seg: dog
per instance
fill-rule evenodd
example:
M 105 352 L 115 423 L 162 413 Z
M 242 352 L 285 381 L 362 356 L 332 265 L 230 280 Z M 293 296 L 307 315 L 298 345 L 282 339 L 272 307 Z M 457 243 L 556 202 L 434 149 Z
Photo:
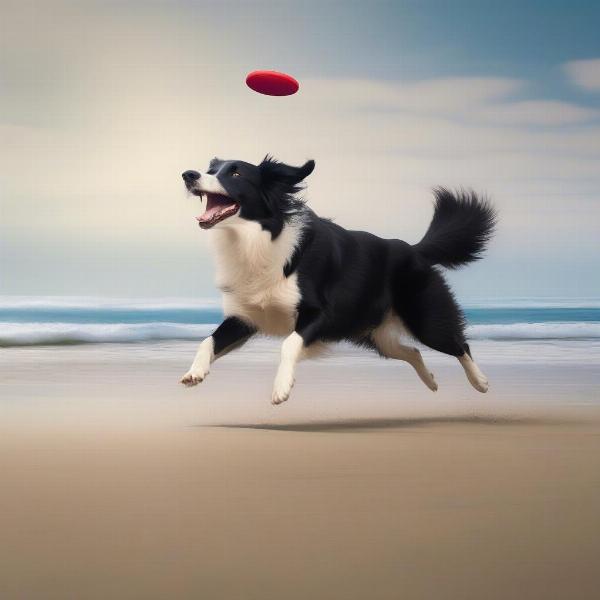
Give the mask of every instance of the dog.
M 465 334 L 465 318 L 439 268 L 455 269 L 479 259 L 496 226 L 496 213 L 489 201 L 470 191 L 453 192 L 444 188 L 435 189 L 434 215 L 422 241 L 413 245 L 397 239 L 383 239 L 365 231 L 348 231 L 336 223 L 316 215 L 298 195 L 305 179 L 315 168 L 313 159 L 298 167 L 285 164 L 268 155 L 257 165 L 238 160 L 212 160 L 207 171 L 186 170 L 182 175 L 187 191 L 200 198 L 206 210 L 197 218 L 200 228 L 210 231 L 217 265 L 217 284 L 223 295 L 224 320 L 211 335 L 202 341 L 190 369 L 180 382 L 191 387 L 205 380 L 213 361 L 240 346 L 257 333 L 284 337 L 280 361 L 272 392 L 272 403 L 276 405 L 288 400 L 294 381 L 297 361 L 318 354 L 327 343 L 345 340 L 389 358 L 407 361 L 430 391 L 439 387 L 417 348 L 404 342 L 407 337 L 433 349 L 457 358 L 473 388 L 485 394 L 489 382 L 473 360 Z

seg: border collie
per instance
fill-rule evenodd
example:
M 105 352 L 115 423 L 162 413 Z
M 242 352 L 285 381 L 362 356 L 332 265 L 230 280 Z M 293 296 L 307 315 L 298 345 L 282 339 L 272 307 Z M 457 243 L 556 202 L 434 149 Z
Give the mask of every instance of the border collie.
M 224 321 L 201 343 L 191 368 L 180 381 L 187 386 L 195 386 L 206 377 L 213 361 L 241 345 L 256 333 L 285 337 L 272 394 L 273 405 L 287 401 L 293 385 L 296 365 L 300 359 L 314 355 L 328 342 L 346 340 L 375 351 L 382 356 L 407 361 L 428 388 L 436 392 L 437 384 L 417 348 L 402 342 L 410 337 L 437 351 L 456 357 L 473 387 L 484 394 L 489 383 L 472 358 L 465 336 L 465 318 L 438 266 L 453 269 L 479 259 L 494 230 L 497 215 L 489 203 L 472 192 L 452 192 L 441 187 L 435 190 L 434 216 L 424 238 L 414 246 L 397 239 L 384 239 L 363 231 L 349 231 L 327 219 L 318 217 L 298 196 L 301 182 L 313 171 L 315 163 L 311 160 L 296 168 L 267 156 L 258 166 L 238 160 L 212 160 L 206 173 L 188 169 L 182 175 L 187 191 L 201 198 L 206 210 L 197 218 L 200 228 L 210 230 L 217 263 L 217 283 L 223 294 Z

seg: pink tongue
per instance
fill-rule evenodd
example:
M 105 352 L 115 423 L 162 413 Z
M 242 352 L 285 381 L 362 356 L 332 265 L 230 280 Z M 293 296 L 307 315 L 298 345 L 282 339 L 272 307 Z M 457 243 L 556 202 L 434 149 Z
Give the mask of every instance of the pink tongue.
M 201 215 L 196 217 L 198 222 L 208 222 L 219 212 L 220 206 L 216 205 L 206 209 L 206 211 Z

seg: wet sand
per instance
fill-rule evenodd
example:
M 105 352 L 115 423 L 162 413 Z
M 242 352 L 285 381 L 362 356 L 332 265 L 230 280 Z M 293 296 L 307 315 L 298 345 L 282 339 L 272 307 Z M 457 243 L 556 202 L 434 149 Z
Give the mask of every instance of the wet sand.
M 182 369 L 180 352 L 157 347 L 154 353 L 117 346 L 111 350 L 39 349 L 13 354 L 0 367 L 1 399 L 0 597 L 4 599 L 207 598 L 482 599 L 595 598 L 600 587 L 600 414 L 595 396 L 597 382 L 590 368 L 486 365 L 494 390 L 484 397 L 469 389 L 458 367 L 444 361 L 435 366 L 441 391 L 434 395 L 419 386 L 408 369 L 384 362 L 347 365 L 343 360 L 303 365 L 294 396 L 284 407 L 270 408 L 267 394 L 274 365 L 252 361 L 251 351 L 215 368 L 204 388 L 181 390 L 172 383 Z M 367 377 L 377 377 L 376 389 Z

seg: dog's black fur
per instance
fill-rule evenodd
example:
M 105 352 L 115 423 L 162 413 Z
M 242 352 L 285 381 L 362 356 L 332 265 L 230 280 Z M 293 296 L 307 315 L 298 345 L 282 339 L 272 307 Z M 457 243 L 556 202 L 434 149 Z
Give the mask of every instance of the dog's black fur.
M 296 272 L 301 299 L 297 309 L 296 332 L 301 335 L 306 347 L 317 341 L 345 340 L 376 348 L 368 333 L 381 324 L 388 312 L 395 313 L 414 337 L 431 348 L 456 357 L 471 353 L 466 341 L 464 316 L 442 274 L 436 267 L 456 268 L 479 259 L 494 230 L 497 215 L 489 202 L 470 191 L 452 192 L 444 188 L 434 190 L 435 199 L 433 219 L 423 239 L 414 245 L 395 239 L 384 239 L 363 231 L 349 231 L 329 220 L 319 217 L 298 198 L 301 182 L 313 171 L 315 164 L 312 160 L 299 167 L 288 166 L 267 156 L 259 166 L 240 161 L 212 160 L 208 173 L 215 175 L 229 196 L 239 204 L 239 217 L 258 222 L 275 240 L 292 219 L 301 219 L 303 223 L 302 237 L 284 268 L 285 278 Z M 251 325 L 231 315 L 214 334 L 216 354 L 254 332 Z

